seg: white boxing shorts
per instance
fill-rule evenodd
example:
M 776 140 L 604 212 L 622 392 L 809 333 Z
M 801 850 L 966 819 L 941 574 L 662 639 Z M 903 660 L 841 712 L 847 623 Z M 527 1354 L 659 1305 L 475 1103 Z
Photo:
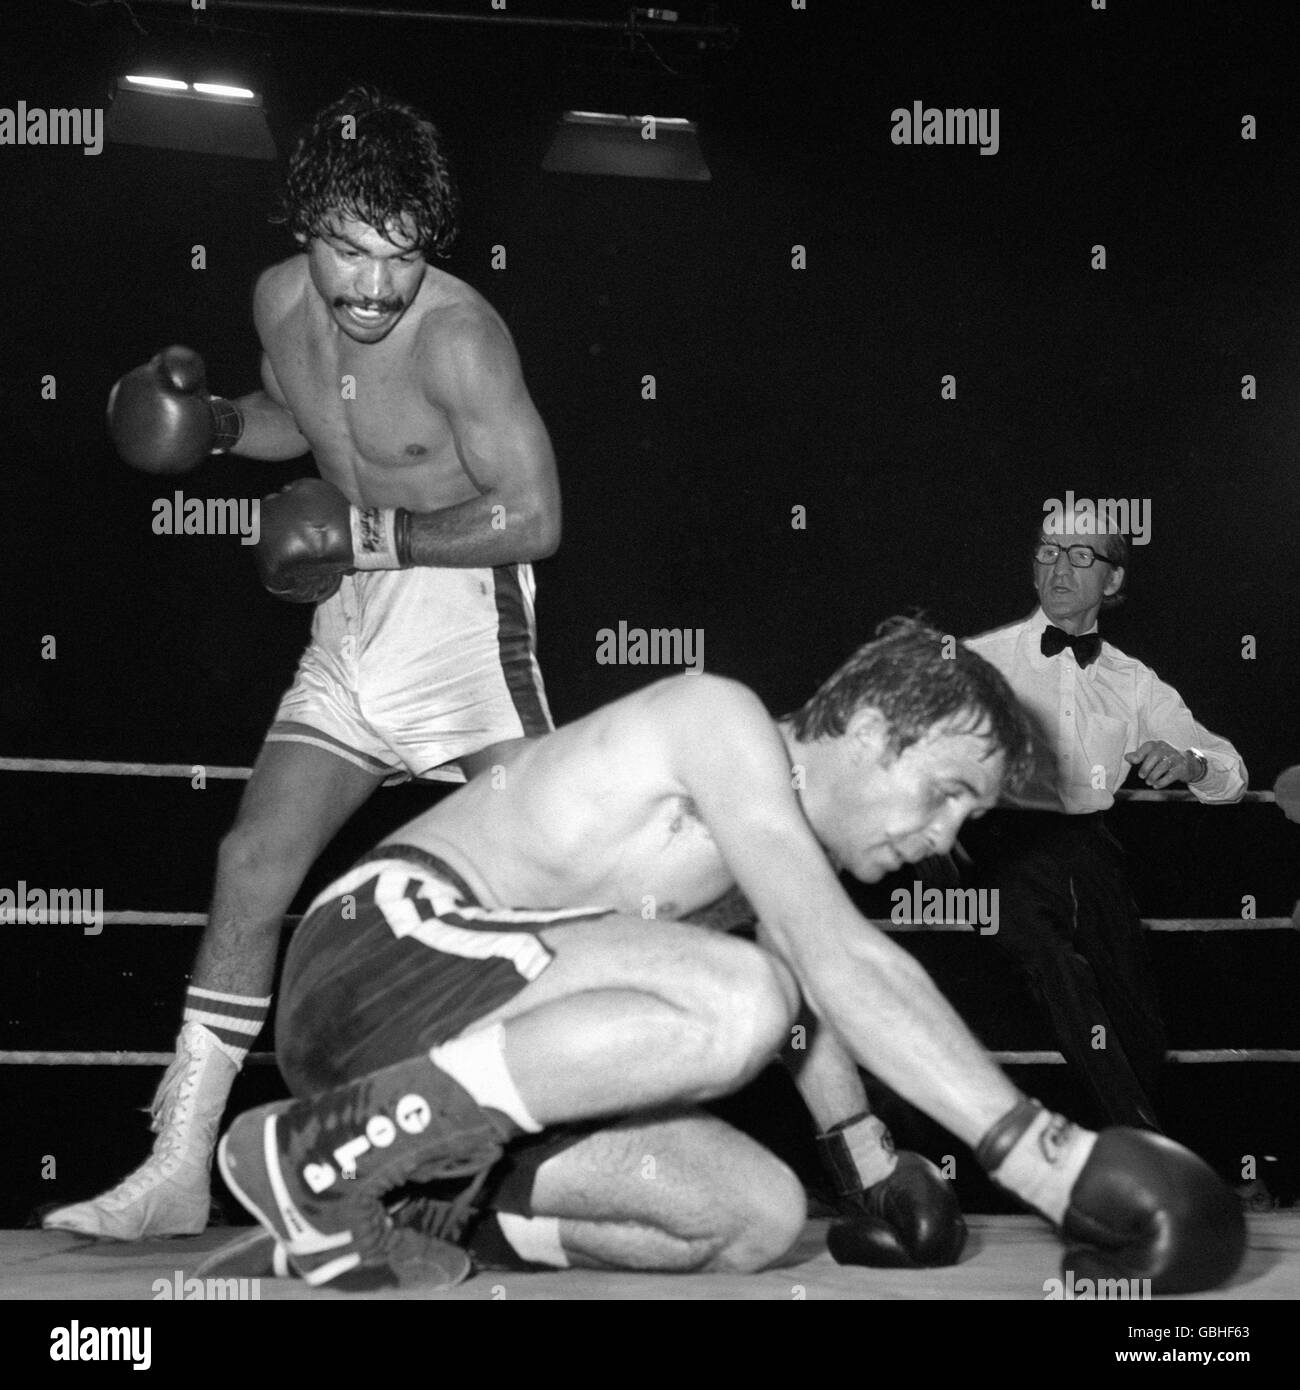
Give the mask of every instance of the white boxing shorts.
M 546 734 L 553 728 L 536 654 L 535 585 L 531 564 L 516 564 L 484 568 L 414 568 L 396 571 L 367 571 L 344 577 L 339 592 L 316 608 L 311 639 L 268 733 L 266 742 L 297 742 L 318 746 L 394 783 L 413 777 L 458 782 L 466 780 L 455 759 L 503 740 Z

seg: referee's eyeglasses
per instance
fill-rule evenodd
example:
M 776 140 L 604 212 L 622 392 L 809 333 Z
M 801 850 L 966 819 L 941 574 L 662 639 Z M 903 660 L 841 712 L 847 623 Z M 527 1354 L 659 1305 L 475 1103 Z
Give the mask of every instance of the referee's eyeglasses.
M 1076 568 L 1091 568 L 1096 561 L 1114 565 L 1113 561 L 1083 543 L 1064 548 L 1070 564 Z M 1036 562 L 1045 565 L 1054 565 L 1063 549 L 1058 543 L 1041 542 L 1035 547 L 1034 558 Z

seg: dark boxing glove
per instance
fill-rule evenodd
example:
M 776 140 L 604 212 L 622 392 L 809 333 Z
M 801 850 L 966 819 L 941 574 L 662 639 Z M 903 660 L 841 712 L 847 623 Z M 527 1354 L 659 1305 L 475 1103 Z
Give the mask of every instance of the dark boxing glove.
M 115 384 L 108 401 L 108 429 L 121 458 L 133 467 L 153 474 L 175 474 L 190 471 L 212 452 L 228 450 L 238 442 L 244 426 L 241 412 L 231 401 L 207 393 L 203 358 L 186 347 L 173 346 L 156 355 L 150 362 L 129 372 Z
M 260 511 L 260 537 L 254 554 L 262 582 L 270 592 L 290 602 L 321 603 L 339 589 L 344 574 L 359 570 L 404 568 L 410 564 L 410 512 L 405 509 L 356 508 L 338 488 L 320 478 L 301 479 L 262 501 Z
M 827 1236 L 828 1250 L 838 1263 L 885 1268 L 923 1268 L 954 1264 L 960 1256 L 968 1233 L 953 1191 L 934 1165 L 917 1153 L 895 1151 L 887 1127 L 875 1116 L 861 1115 L 843 1122 L 818 1138 L 818 1145 L 835 1189 L 839 1216 L 833 1221 Z
M 1083 1279 L 1149 1278 L 1153 1294 L 1189 1293 L 1214 1288 L 1230 1279 L 1245 1254 L 1246 1224 L 1236 1197 L 1200 1158 L 1168 1138 L 1140 1130 L 1117 1127 L 1093 1134 L 1025 1099 L 987 1133 L 977 1150 L 977 1158 L 996 1181 L 1049 1218 L 1069 1245 L 1061 1269 Z

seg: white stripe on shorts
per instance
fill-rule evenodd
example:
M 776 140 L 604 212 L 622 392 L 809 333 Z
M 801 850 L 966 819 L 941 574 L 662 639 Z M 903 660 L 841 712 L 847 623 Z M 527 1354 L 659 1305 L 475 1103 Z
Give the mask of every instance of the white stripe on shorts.
M 534 934 L 482 931 L 448 925 L 437 918 L 423 920 L 413 900 L 405 894 L 412 875 L 409 865 L 398 868 L 384 868 L 375 886 L 375 899 L 396 937 L 413 937 L 425 945 L 444 953 L 472 959 L 501 958 L 510 960 L 520 975 L 530 981 L 540 975 L 554 957 Z M 420 896 L 430 902 L 436 912 L 462 912 L 458 892 L 425 873 Z
M 400 858 L 389 860 L 373 860 L 355 867 L 325 890 L 308 906 L 305 916 L 338 897 L 353 892 L 375 879 L 374 899 L 396 937 L 411 936 L 428 947 L 467 959 L 501 958 L 510 960 L 526 980 L 536 979 L 554 957 L 535 933 L 473 930 L 437 920 L 444 915 L 489 923 L 526 923 L 540 926 L 603 914 L 612 909 L 597 907 L 531 910 L 480 907 L 464 902 L 457 888 L 420 865 Z M 437 918 L 424 921 L 406 889 L 413 878 L 421 884 L 419 896 L 430 904 Z

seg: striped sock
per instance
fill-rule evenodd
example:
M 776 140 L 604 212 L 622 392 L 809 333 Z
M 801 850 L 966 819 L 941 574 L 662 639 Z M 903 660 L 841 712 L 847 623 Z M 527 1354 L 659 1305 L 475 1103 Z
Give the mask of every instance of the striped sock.
M 220 1048 L 237 1067 L 241 1066 L 263 1026 L 269 1013 L 272 996 L 260 997 L 244 996 L 217 992 L 190 985 L 187 990 L 183 1022 L 200 1024 L 213 1034 Z

